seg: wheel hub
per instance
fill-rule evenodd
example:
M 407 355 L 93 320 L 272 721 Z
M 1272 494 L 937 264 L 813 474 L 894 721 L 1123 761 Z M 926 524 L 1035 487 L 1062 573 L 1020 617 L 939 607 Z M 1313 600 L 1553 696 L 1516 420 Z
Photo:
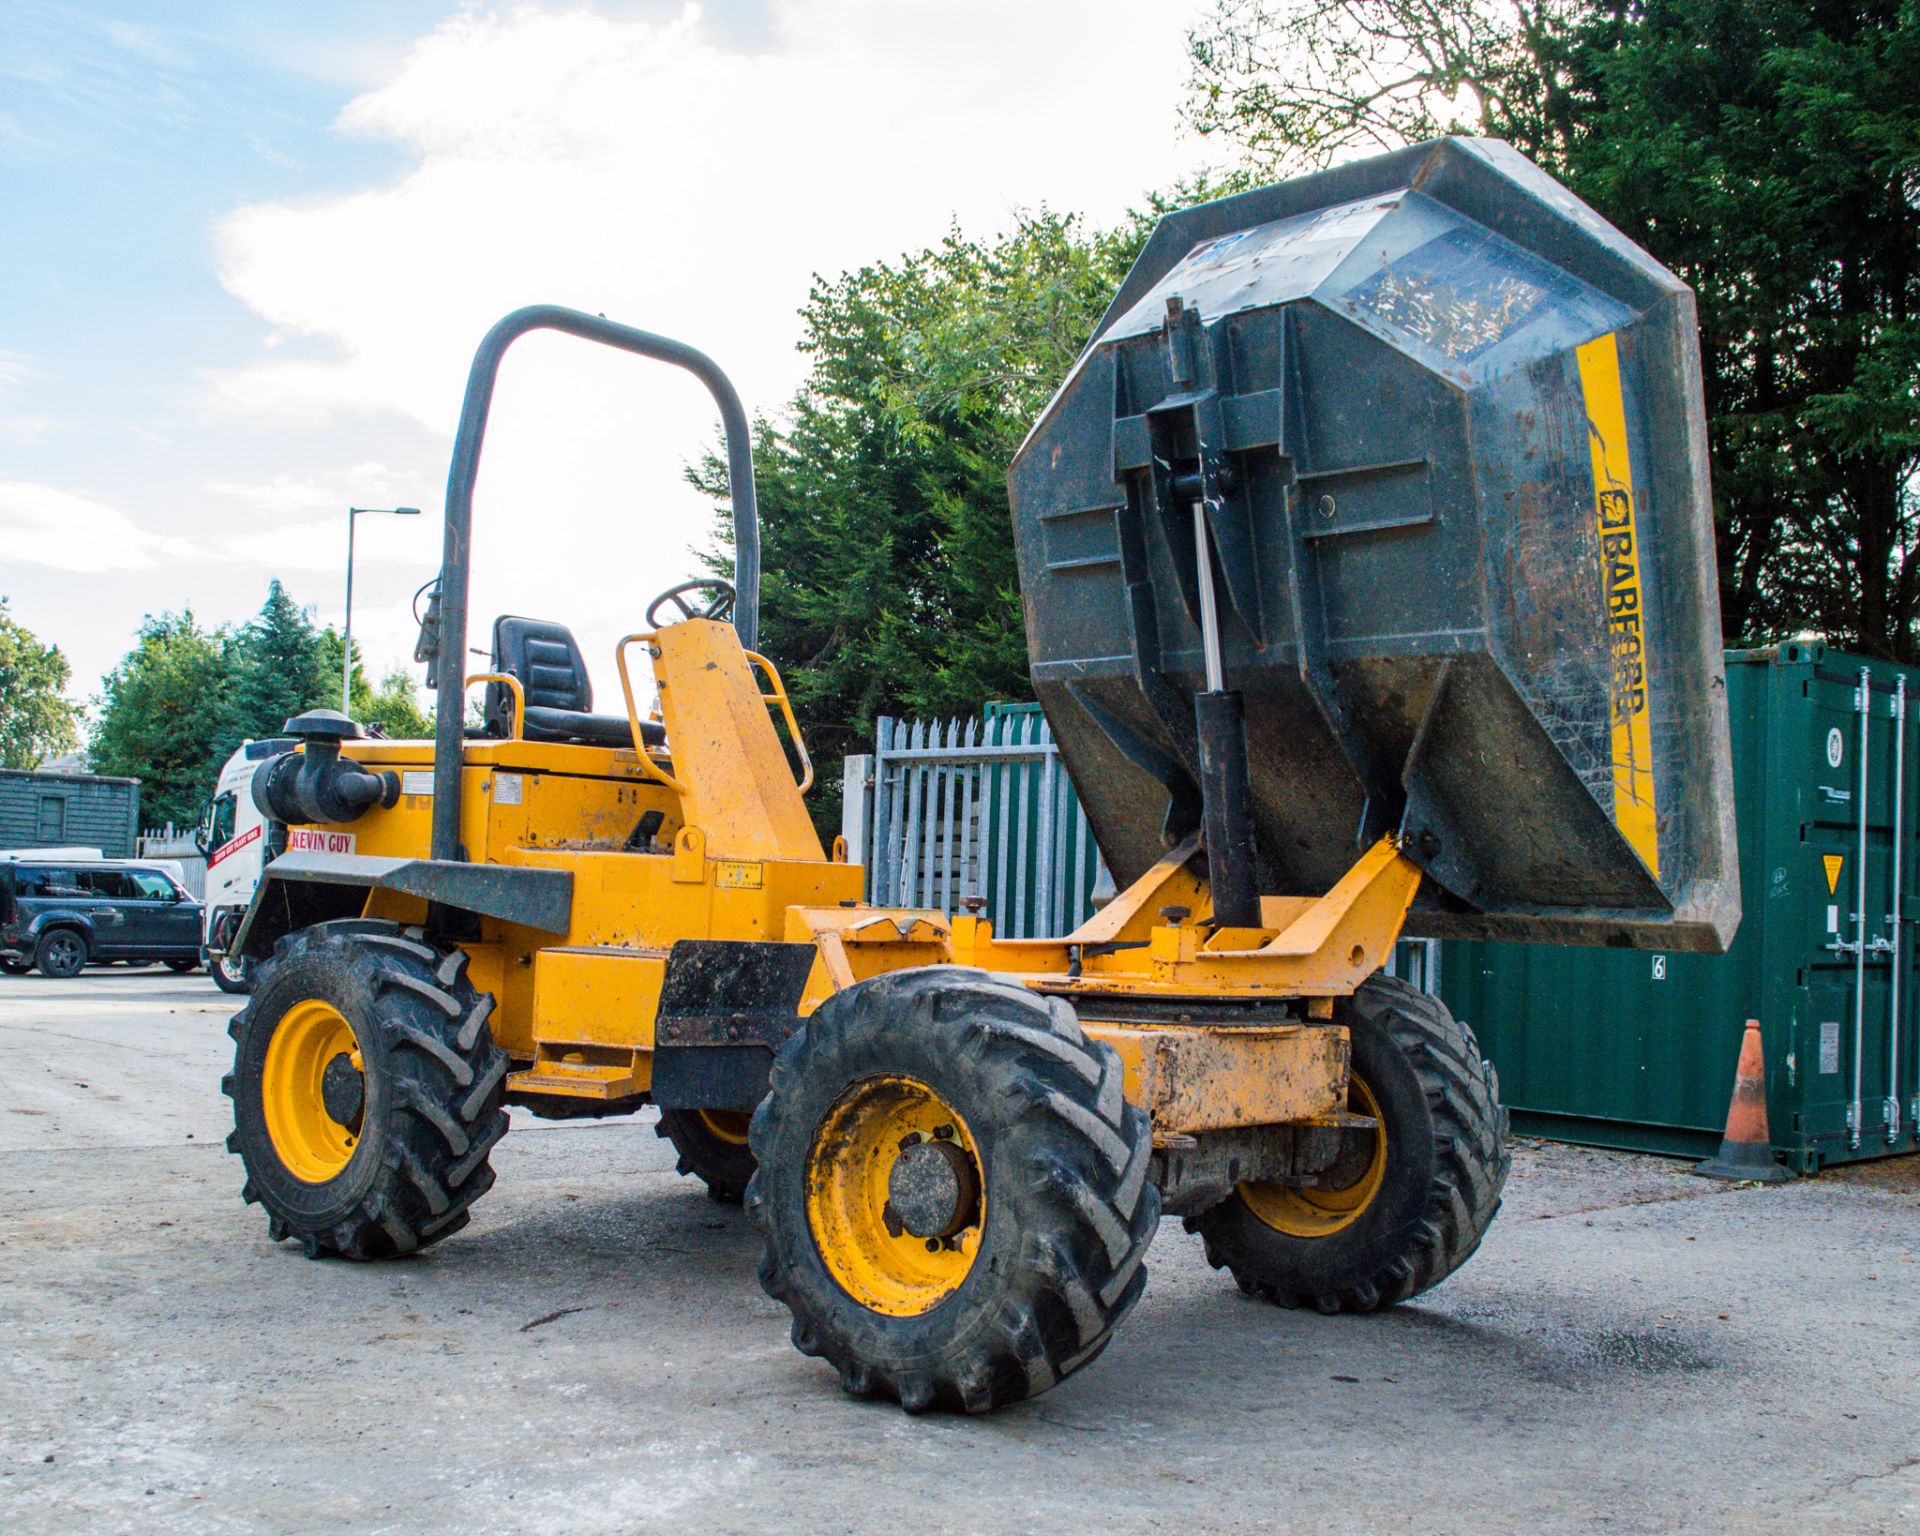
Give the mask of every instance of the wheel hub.
M 329 1060 L 322 1074 L 321 1085 L 322 1104 L 328 1116 L 339 1125 L 350 1129 L 357 1126 L 364 1106 L 364 1078 L 349 1054 L 340 1051 Z
M 334 1005 L 316 997 L 294 1002 L 277 1021 L 262 1064 L 261 1099 L 267 1133 L 284 1167 L 295 1177 L 307 1183 L 324 1183 L 339 1175 L 353 1158 L 365 1109 L 365 1084 L 358 1040 L 350 1023 Z
M 915 1141 L 906 1146 L 895 1160 L 888 1178 L 888 1207 L 905 1231 L 921 1239 L 945 1239 L 973 1224 L 978 1206 L 978 1181 L 972 1161 L 951 1139 L 951 1128 L 943 1127 L 948 1137 Z
M 1311 1187 L 1274 1182 L 1244 1183 L 1237 1187 L 1240 1198 L 1259 1220 L 1291 1238 L 1322 1239 L 1346 1229 L 1366 1211 L 1384 1183 L 1388 1151 L 1388 1136 L 1379 1104 L 1365 1081 L 1356 1073 L 1350 1077 L 1348 1108 L 1375 1120 L 1372 1130 L 1345 1133 L 1340 1151 Z
M 929 1085 L 908 1077 L 876 1077 L 853 1084 L 829 1110 L 815 1132 L 805 1174 L 809 1222 L 820 1257 L 839 1286 L 863 1306 L 886 1316 L 913 1317 L 931 1311 L 956 1293 L 972 1271 L 983 1238 L 988 1195 L 981 1151 L 961 1114 Z

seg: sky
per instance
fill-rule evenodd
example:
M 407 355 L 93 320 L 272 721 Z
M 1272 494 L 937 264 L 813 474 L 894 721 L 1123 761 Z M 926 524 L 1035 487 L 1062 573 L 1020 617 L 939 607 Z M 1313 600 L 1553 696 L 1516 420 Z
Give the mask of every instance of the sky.
M 527 302 L 563 303 L 693 343 L 729 371 L 752 413 L 778 413 L 805 375 L 797 314 L 812 280 L 937 242 L 952 221 L 983 237 L 1042 204 L 1108 222 L 1212 157 L 1178 122 L 1186 34 L 1207 0 L 611 0 L 600 3 L 451 4 L 409 0 L 183 0 L 90 4 L 0 0 L 0 588 L 17 618 L 71 659 L 74 698 L 93 698 L 145 615 L 190 608 L 207 625 L 245 621 L 275 576 L 325 624 L 342 620 L 348 506 L 421 506 L 425 516 L 359 520 L 353 629 L 373 674 L 411 657 L 410 597 L 437 569 L 447 460 L 468 362 L 490 323 Z M 582 638 L 602 708 L 618 697 L 612 650 L 657 591 L 696 573 L 713 521 L 683 469 L 719 439 L 715 411 L 689 376 L 569 339 L 536 335 L 516 344 L 502 372 L 475 503 L 472 645 L 499 611 L 561 620 Z

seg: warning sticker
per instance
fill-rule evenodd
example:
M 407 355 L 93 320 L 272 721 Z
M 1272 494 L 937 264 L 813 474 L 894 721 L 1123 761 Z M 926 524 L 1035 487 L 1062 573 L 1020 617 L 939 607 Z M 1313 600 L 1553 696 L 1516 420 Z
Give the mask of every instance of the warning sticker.
M 1843 863 L 1843 856 L 1836 854 L 1825 854 L 1822 859 L 1830 896 L 1837 893 L 1837 882 Z
M 759 861 L 715 861 L 713 885 L 721 889 L 762 889 L 764 881 L 764 865 Z

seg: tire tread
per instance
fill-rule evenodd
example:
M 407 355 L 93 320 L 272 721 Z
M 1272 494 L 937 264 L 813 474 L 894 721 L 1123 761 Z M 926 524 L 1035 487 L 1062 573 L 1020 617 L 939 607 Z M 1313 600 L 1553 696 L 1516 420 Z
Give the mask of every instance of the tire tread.
M 368 918 L 321 924 L 283 936 L 256 970 L 253 993 L 228 1027 L 236 1046 L 235 1072 L 222 1081 L 223 1091 L 234 1097 L 247 1032 L 255 1026 L 277 971 L 316 951 L 356 971 L 375 1005 L 377 1023 L 388 1032 L 394 1076 L 382 1159 L 371 1185 L 350 1209 L 305 1229 L 286 1212 L 269 1210 L 269 1237 L 297 1238 L 308 1255 L 372 1259 L 410 1254 L 465 1226 L 471 1206 L 495 1181 L 488 1157 L 508 1128 L 504 1099 L 508 1057 L 494 1046 L 487 1025 L 493 1002 L 467 980 L 464 951 L 430 943 L 420 930 Z M 228 1145 L 248 1162 L 247 1191 L 258 1198 L 265 1181 L 254 1176 L 253 1156 L 273 1157 L 271 1146 L 250 1149 L 239 1123 Z
M 1497 1211 L 1510 1164 L 1507 1113 L 1497 1099 L 1497 1076 L 1481 1057 L 1473 1032 L 1434 997 L 1397 978 L 1376 974 L 1354 994 L 1350 1005 L 1389 1037 L 1416 1072 L 1433 1122 L 1434 1159 L 1422 1213 L 1399 1250 L 1370 1273 L 1328 1291 L 1307 1292 L 1272 1277 L 1237 1249 L 1229 1228 L 1203 1214 L 1187 1219 L 1188 1229 L 1201 1232 L 1208 1263 L 1231 1272 L 1243 1291 L 1285 1307 L 1313 1306 L 1324 1313 L 1368 1312 L 1404 1302 L 1438 1284 L 1473 1256 Z
M 850 1393 L 895 1398 L 909 1413 L 937 1407 L 974 1414 L 1042 1393 L 1099 1352 L 1145 1288 L 1144 1258 L 1159 1221 L 1159 1193 L 1147 1180 L 1152 1131 L 1145 1113 L 1125 1101 L 1118 1054 L 1085 1036 L 1070 1005 L 965 967 L 931 967 L 879 977 L 830 999 L 783 1047 L 773 1073 L 774 1088 L 753 1119 L 752 1142 L 761 1159 L 746 1203 L 768 1240 L 760 1277 L 767 1294 L 786 1305 Z M 789 1117 L 789 1088 L 804 1082 L 816 1059 L 883 1064 L 893 1032 L 950 1033 L 980 1102 L 1020 1106 L 1006 1136 L 1016 1187 L 1002 1195 L 1024 1207 L 1017 1253 L 1008 1255 L 1019 1282 L 998 1301 L 987 1325 L 962 1330 L 934 1364 L 895 1369 L 863 1353 L 858 1305 L 823 1301 L 793 1255 L 781 1252 L 773 1200 L 793 1198 L 786 1164 L 801 1168 L 815 1128 Z

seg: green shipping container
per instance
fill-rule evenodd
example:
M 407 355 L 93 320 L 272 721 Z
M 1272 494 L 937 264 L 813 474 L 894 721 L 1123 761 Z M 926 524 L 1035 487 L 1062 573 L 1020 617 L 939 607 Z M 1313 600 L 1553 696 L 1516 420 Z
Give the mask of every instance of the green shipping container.
M 1770 1126 L 1777 1155 L 1800 1173 L 1838 1162 L 1915 1150 L 1920 1109 L 1920 1007 L 1910 926 L 1920 911 L 1920 742 L 1908 717 L 1908 695 L 1920 693 L 1920 671 L 1845 655 L 1817 642 L 1798 642 L 1726 655 L 1744 917 L 1732 947 L 1722 956 L 1455 941 L 1441 945 L 1438 989 L 1496 1065 L 1516 1131 L 1583 1143 L 1693 1156 L 1710 1155 L 1724 1127 L 1744 1021 L 1758 1018 L 1764 1041 Z

